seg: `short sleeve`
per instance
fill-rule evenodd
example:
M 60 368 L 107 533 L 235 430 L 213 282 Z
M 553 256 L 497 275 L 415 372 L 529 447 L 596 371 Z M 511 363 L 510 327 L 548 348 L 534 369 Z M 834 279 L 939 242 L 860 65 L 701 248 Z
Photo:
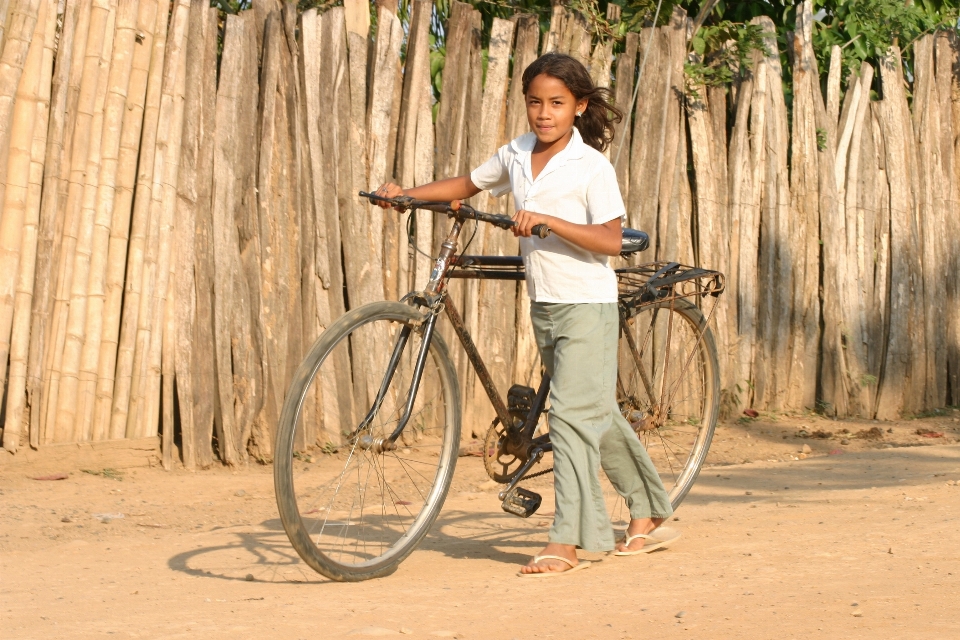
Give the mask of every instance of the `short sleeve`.
M 617 218 L 623 218 L 626 212 L 614 169 L 609 162 L 603 161 L 595 176 L 588 184 L 586 197 L 587 205 L 587 219 L 589 224 L 602 224 Z
M 469 178 L 478 189 L 491 191 L 493 196 L 498 197 L 507 192 L 511 187 L 509 172 L 503 157 L 505 148 L 501 148 L 487 161 L 472 171 Z

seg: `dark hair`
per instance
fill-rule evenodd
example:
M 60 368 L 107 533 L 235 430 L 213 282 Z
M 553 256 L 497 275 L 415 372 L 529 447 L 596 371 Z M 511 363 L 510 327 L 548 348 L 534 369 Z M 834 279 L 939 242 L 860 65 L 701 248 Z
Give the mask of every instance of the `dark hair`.
M 583 64 L 571 56 L 554 52 L 540 56 L 524 70 L 522 77 L 522 88 L 525 96 L 534 77 L 544 74 L 561 80 L 567 87 L 578 101 L 585 99 L 589 101 L 586 111 L 574 121 L 585 143 L 602 152 L 613 141 L 615 132 L 614 124 L 621 122 L 623 115 L 621 111 L 611 104 L 614 96 L 609 89 L 596 87 Z

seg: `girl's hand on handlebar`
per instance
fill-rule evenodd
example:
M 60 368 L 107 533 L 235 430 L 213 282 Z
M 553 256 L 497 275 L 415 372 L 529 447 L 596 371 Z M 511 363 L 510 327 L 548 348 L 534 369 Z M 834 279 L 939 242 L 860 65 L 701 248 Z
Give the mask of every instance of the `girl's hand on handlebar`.
M 516 212 L 512 219 L 516 223 L 511 229 L 515 237 L 531 237 L 533 234 L 533 228 L 540 223 L 549 227 L 553 218 L 550 216 L 521 209 Z
M 380 186 L 373 194 L 379 196 L 386 198 L 394 198 L 405 195 L 404 191 L 400 186 L 388 182 Z M 390 208 L 390 204 L 385 202 L 376 202 L 375 204 L 384 209 Z

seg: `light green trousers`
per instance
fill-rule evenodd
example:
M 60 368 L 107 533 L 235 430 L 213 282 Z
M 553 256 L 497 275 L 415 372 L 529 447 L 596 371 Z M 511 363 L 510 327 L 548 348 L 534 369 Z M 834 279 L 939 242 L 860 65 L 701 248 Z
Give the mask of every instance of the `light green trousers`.
M 632 518 L 667 518 L 673 513 L 670 501 L 657 472 L 641 442 L 619 410 L 616 401 L 617 357 L 619 321 L 616 303 L 565 304 L 532 302 L 531 307 L 532 324 L 543 364 L 551 377 L 549 422 L 550 438 L 553 445 L 556 504 L 554 522 L 549 534 L 549 542 L 576 545 L 587 551 L 606 551 L 614 548 L 615 540 L 600 484 L 599 471 L 601 466 L 618 493 L 625 498 Z

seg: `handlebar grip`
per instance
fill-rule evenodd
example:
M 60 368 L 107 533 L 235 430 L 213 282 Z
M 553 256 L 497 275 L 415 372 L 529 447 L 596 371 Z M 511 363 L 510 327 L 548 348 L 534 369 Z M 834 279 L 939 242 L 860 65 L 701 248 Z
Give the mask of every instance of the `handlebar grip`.
M 532 229 L 532 234 L 542 239 L 547 237 L 551 234 L 549 227 L 545 224 L 537 224 Z

